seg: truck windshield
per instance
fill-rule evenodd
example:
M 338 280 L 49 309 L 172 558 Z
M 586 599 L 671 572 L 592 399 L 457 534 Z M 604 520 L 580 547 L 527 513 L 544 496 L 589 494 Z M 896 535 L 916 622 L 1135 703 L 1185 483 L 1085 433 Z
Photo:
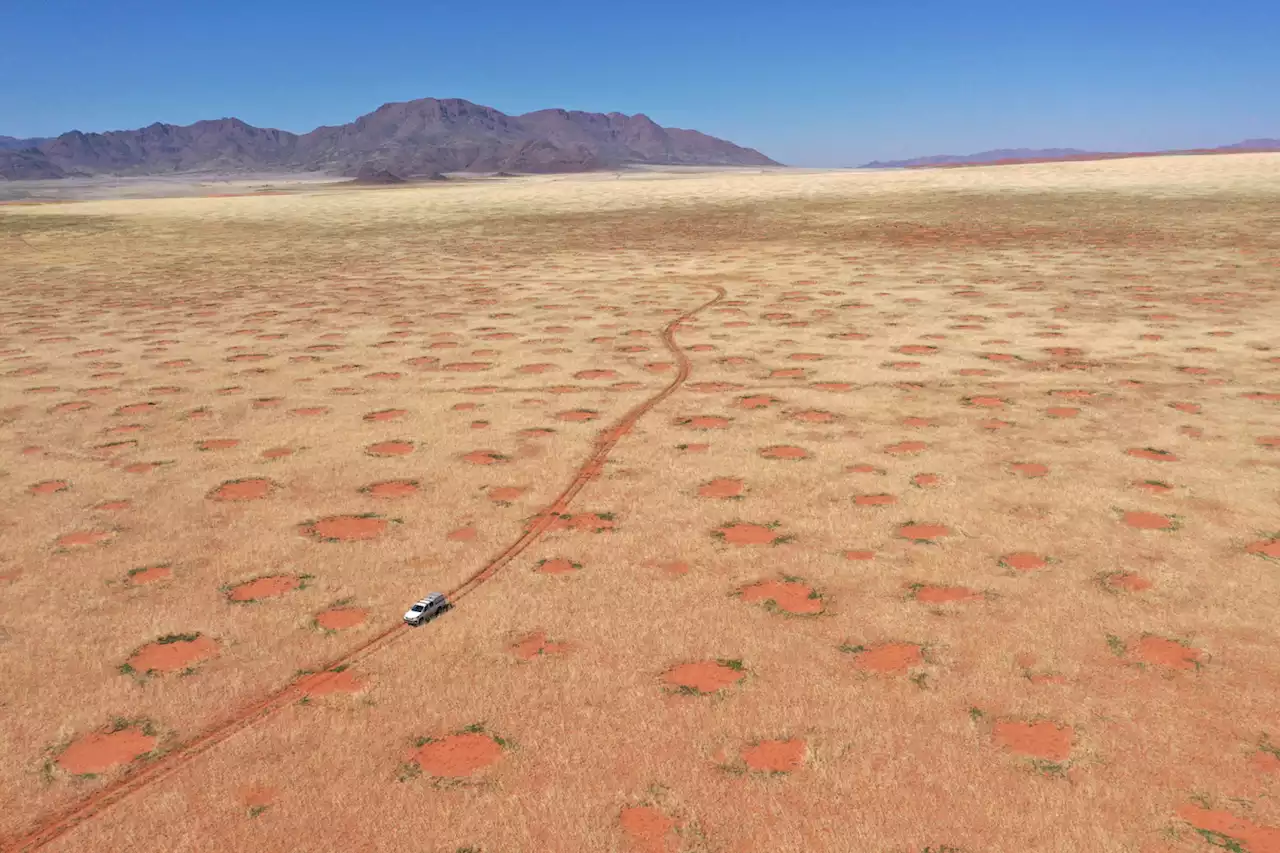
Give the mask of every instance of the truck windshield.
M 411 607 L 411 612 L 422 612 L 425 608 L 425 606 L 421 604 L 416 604 Z

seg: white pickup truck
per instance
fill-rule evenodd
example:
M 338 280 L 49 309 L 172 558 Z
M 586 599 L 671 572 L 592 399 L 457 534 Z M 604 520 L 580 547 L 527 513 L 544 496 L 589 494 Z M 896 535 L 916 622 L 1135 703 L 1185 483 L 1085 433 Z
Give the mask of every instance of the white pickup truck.
M 404 615 L 405 624 L 416 627 L 449 609 L 450 605 L 442 593 L 434 592 L 412 605 Z

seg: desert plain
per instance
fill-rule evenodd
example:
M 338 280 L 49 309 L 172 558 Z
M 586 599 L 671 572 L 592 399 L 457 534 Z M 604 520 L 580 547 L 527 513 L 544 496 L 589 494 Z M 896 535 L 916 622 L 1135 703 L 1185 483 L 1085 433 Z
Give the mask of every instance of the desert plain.
M 330 850 L 937 853 L 1280 851 L 1280 154 L 1244 154 L 900 172 L 658 171 L 366 188 L 307 186 L 284 192 L 0 206 L 0 673 L 0 850 L 326 851 Z M 400 614 L 430 590 L 452 594 L 456 607 L 420 629 L 404 627 Z

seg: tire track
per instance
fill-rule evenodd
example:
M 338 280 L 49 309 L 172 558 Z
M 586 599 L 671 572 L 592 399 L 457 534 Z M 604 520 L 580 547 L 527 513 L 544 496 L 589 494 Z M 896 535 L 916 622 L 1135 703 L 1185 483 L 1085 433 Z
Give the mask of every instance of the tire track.
M 6 853 L 34 850 L 52 842 L 126 797 L 167 778 L 234 735 L 269 718 L 306 694 L 307 690 L 324 683 L 327 673 L 362 661 L 403 636 L 408 627 L 400 621 L 321 667 L 320 674 L 304 687 L 295 681 L 242 709 L 156 759 L 59 812 L 41 819 L 34 828 L 5 847 Z M 638 420 L 678 390 L 692 373 L 692 362 L 676 344 L 675 335 L 681 324 L 723 300 L 728 293 L 719 285 L 698 285 L 715 290 L 716 296 L 670 321 L 662 330 L 662 341 L 678 362 L 677 374 L 660 391 L 633 407 L 611 427 L 598 434 L 590 454 L 565 489 L 542 511 L 518 539 L 446 595 L 451 605 L 468 596 L 538 540 L 567 508 L 580 491 L 601 472 L 613 448 L 635 426 Z

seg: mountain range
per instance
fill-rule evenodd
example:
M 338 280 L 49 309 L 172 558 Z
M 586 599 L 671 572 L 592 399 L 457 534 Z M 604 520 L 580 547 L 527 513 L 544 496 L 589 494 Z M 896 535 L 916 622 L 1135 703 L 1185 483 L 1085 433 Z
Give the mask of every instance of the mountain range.
M 1280 139 L 1261 138 L 1247 140 L 1214 148 L 1168 150 L 1152 152 L 1100 152 L 1069 148 L 1037 149 L 1020 148 L 1012 149 L 996 149 L 965 155 L 937 155 L 890 161 L 873 161 L 858 168 L 918 168 L 975 165 L 989 165 L 1079 160 L 1095 160 L 1168 155 L 1274 151 L 1280 151 Z
M 199 121 L 185 126 L 157 123 L 141 129 L 95 133 L 71 131 L 54 138 L 24 139 L 0 136 L 0 177 L 11 180 L 113 175 L 151 175 L 187 172 L 323 172 L 349 176 L 380 169 L 406 178 L 450 172 L 564 172 L 614 168 L 630 164 L 767 166 L 779 164 L 759 152 L 692 130 L 661 127 L 646 116 L 547 109 L 514 116 L 464 100 L 427 98 L 384 105 L 348 124 L 321 127 L 301 135 L 280 130 L 255 127 L 235 118 Z

